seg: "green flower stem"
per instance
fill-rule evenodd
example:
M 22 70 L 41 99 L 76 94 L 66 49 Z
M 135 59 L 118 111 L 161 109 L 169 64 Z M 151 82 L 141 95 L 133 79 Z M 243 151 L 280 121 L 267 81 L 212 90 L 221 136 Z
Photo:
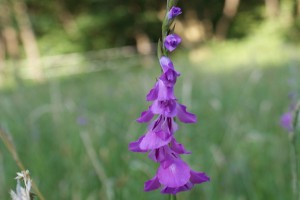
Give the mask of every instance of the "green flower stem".
M 176 200 L 176 195 L 174 195 L 170 194 L 169 199 L 170 200 Z
M 293 124 L 293 129 L 290 133 L 290 144 L 291 142 L 290 149 L 291 168 L 292 178 L 292 188 L 294 200 L 299 200 L 300 195 L 299 188 L 299 184 L 298 177 L 299 179 L 298 168 L 298 161 L 297 142 L 297 133 L 296 135 L 297 129 L 298 119 L 300 111 L 300 101 L 297 105 L 297 106 L 294 113 Z

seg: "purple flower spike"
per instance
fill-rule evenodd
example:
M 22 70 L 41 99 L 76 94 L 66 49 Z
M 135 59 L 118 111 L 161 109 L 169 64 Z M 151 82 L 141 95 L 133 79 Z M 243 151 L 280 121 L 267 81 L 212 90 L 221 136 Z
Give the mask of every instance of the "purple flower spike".
M 181 38 L 177 35 L 175 34 L 171 34 L 169 35 L 165 38 L 164 45 L 166 49 L 170 52 L 171 52 L 176 49 L 176 48 L 181 42 Z
M 280 123 L 282 127 L 288 131 L 293 131 L 293 116 L 292 112 L 288 112 L 286 113 L 281 116 Z
M 148 123 L 147 130 L 145 134 L 141 136 L 135 141 L 129 144 L 129 150 L 135 152 L 144 153 L 148 153 L 148 158 L 159 164 L 156 175 L 152 178 L 144 183 L 144 191 L 152 191 L 160 188 L 161 193 L 166 194 L 174 194 L 192 189 L 194 185 L 209 181 L 209 177 L 204 173 L 194 171 L 181 159 L 181 155 L 186 154 L 192 154 L 184 146 L 176 141 L 175 136 L 175 132 L 179 129 L 175 121 L 177 119 L 184 123 L 195 123 L 197 119 L 196 115 L 188 112 L 186 106 L 179 103 L 175 94 L 175 85 L 180 74 L 176 71 L 172 61 L 167 55 L 171 52 L 175 50 L 182 40 L 179 36 L 173 33 L 174 27 L 169 27 L 172 25 L 174 18 L 182 13 L 181 8 L 174 6 L 170 8 L 169 5 L 175 5 L 177 1 L 170 3 L 168 2 L 168 9 L 163 22 L 163 40 L 158 42 L 158 51 L 159 61 L 162 72 L 156 79 L 155 83 L 151 90 L 147 93 L 146 100 L 151 104 L 147 110 L 143 111 L 137 121 L 141 123 Z M 287 122 L 282 123 L 287 125 Z
M 170 20 L 174 18 L 182 13 L 181 8 L 173 6 L 170 10 L 167 15 L 169 20 Z

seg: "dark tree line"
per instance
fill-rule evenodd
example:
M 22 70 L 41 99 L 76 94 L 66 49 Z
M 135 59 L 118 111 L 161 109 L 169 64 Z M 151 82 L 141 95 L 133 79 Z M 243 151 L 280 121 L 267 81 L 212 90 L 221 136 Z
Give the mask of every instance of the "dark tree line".
M 156 42 L 160 35 L 160 18 L 164 11 L 165 1 L 140 0 L 52 0 L 0 0 L 0 61 L 6 58 L 13 59 L 17 59 L 21 57 L 27 57 L 35 65 L 39 65 L 38 58 L 40 54 L 38 44 L 41 43 L 39 47 L 43 54 L 47 54 L 47 50 L 44 50 L 42 45 L 46 43 L 50 49 L 59 44 L 63 47 L 57 53 L 77 51 L 85 51 L 118 46 L 139 44 L 140 41 Z M 273 20 L 281 16 L 284 6 L 288 6 L 291 19 L 296 21 L 300 12 L 300 0 L 249 0 L 245 1 L 239 0 L 191 0 L 187 1 L 180 1 L 179 4 L 184 10 L 184 14 L 180 17 L 179 31 L 186 31 L 187 40 L 192 38 L 196 41 L 205 41 L 214 38 L 221 40 L 246 36 L 252 26 L 248 26 L 242 23 L 251 21 L 254 26 L 264 20 Z

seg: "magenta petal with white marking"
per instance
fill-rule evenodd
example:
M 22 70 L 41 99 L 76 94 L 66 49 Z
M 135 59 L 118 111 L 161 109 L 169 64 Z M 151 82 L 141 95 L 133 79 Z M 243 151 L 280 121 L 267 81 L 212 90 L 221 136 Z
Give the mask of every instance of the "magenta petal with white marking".
M 180 159 L 174 159 L 171 164 L 168 164 L 168 167 L 165 168 L 161 165 L 158 170 L 157 175 L 158 178 L 160 183 L 165 186 L 168 187 L 173 187 L 171 188 L 179 187 L 184 185 L 189 181 L 190 175 L 190 169 L 188 165 L 183 161 Z
M 167 56 L 162 56 L 160 59 L 160 64 L 164 74 L 168 69 L 173 69 L 174 71 L 174 66 L 170 58 L 166 57 Z

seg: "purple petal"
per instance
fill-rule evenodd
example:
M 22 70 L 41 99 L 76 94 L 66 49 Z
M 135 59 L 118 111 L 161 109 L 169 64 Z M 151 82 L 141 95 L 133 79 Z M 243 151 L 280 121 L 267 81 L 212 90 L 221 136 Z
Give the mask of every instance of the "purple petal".
M 168 144 L 169 143 L 170 143 L 173 137 L 174 130 L 178 129 L 177 128 L 177 125 L 172 118 L 167 118 L 160 115 L 157 119 L 148 124 L 148 131 L 139 141 L 139 148 L 135 147 L 140 151 L 146 151 L 155 149 Z
M 155 149 L 151 151 L 150 152 L 148 155 L 148 157 L 152 160 L 156 162 L 159 162 L 159 155 L 162 155 L 158 153 L 160 152 L 159 151 L 160 147 L 159 149 Z
M 144 183 L 144 191 L 150 191 L 158 189 L 161 185 L 156 175 L 154 178 L 153 176 L 153 178 L 149 180 Z
M 129 145 L 129 150 L 135 152 L 146 152 L 146 151 L 141 149 L 140 146 L 141 141 L 142 141 L 145 136 L 141 136 L 137 141 L 133 142 L 132 141 Z
M 173 87 L 175 85 L 177 78 L 177 77 L 181 74 L 177 72 L 173 69 L 168 69 L 167 71 L 160 76 L 160 80 L 162 80 L 166 87 Z
M 168 57 L 164 56 L 163 55 L 160 59 L 160 64 L 164 73 L 169 69 L 174 69 L 173 63 L 172 62 Z
M 162 147 L 151 151 L 148 156 L 151 159 L 156 162 L 163 162 L 161 161 L 165 160 L 165 147 Z
M 286 113 L 285 113 L 281 116 L 280 123 L 282 127 L 288 131 L 293 131 L 293 116 L 292 112 L 288 112 Z
M 169 145 L 166 145 L 154 150 L 153 150 L 149 153 L 148 157 L 156 162 L 160 162 L 161 163 L 161 167 L 165 168 L 164 169 L 169 167 L 172 163 L 173 165 L 173 160 L 178 159 L 179 157 L 177 153 L 171 149 Z
M 186 106 L 179 104 L 177 104 L 177 116 L 179 120 L 185 123 L 194 123 L 198 120 L 197 119 L 196 115 L 193 114 L 186 111 Z
M 178 143 L 177 142 L 174 137 L 171 142 L 170 148 L 175 152 L 178 154 L 191 154 L 191 152 L 186 150 L 182 144 Z
M 173 19 L 174 18 L 182 13 L 181 8 L 173 6 L 169 11 L 167 15 L 169 20 Z
M 191 170 L 190 172 L 191 176 L 190 181 L 194 184 L 200 184 L 204 182 L 210 181 L 210 179 L 206 174 L 202 172 L 198 172 Z
M 177 131 L 178 129 L 178 125 L 177 124 L 174 120 L 174 118 L 170 117 L 168 117 L 167 120 L 167 125 L 169 130 L 173 133 Z
M 161 161 L 161 167 L 164 169 L 166 169 L 175 162 L 173 161 L 175 160 L 170 157 L 170 151 L 166 151 L 164 152 L 165 154 L 165 161 L 164 159 L 162 163 Z
M 168 51 L 172 52 L 172 51 L 176 49 L 177 46 L 181 43 L 181 39 L 178 35 L 174 34 L 171 34 L 169 35 L 165 38 L 164 45 Z
M 176 111 L 177 103 L 175 99 L 173 99 L 169 100 L 161 101 L 155 100 L 153 103 L 151 107 L 153 114 L 158 114 L 162 115 L 166 117 L 175 117 L 176 115 Z
M 146 97 L 146 100 L 149 101 L 155 101 L 153 100 L 157 99 L 158 95 L 158 83 L 156 82 L 155 86 L 150 90 Z
M 159 87 L 158 91 L 157 100 L 163 101 L 165 100 L 174 99 L 176 98 L 173 91 L 173 87 L 167 87 L 162 80 L 158 80 L 158 89 Z
M 79 116 L 77 119 L 77 123 L 82 126 L 84 126 L 88 124 L 88 122 L 87 118 L 83 116 Z
M 158 170 L 157 175 L 158 178 L 161 184 L 167 187 L 169 187 L 173 188 L 182 186 L 189 182 L 190 175 L 190 169 L 188 165 L 183 161 L 180 159 L 174 159 L 173 161 L 172 159 L 172 164 L 165 168 L 161 165 Z
M 151 110 L 151 105 L 148 110 L 142 112 L 141 115 L 137 120 L 137 122 L 142 123 L 148 122 L 152 119 L 154 115 Z
M 174 194 L 174 195 L 179 192 L 186 191 L 192 189 L 194 185 L 190 182 L 188 182 L 188 183 L 180 187 L 173 188 L 169 187 L 163 187 L 161 191 L 161 193 L 166 194 Z
M 172 135 L 169 133 L 165 133 L 167 132 L 161 131 L 157 132 L 149 131 L 141 141 L 140 145 L 140 149 L 145 150 L 153 150 L 168 144 L 172 139 Z

